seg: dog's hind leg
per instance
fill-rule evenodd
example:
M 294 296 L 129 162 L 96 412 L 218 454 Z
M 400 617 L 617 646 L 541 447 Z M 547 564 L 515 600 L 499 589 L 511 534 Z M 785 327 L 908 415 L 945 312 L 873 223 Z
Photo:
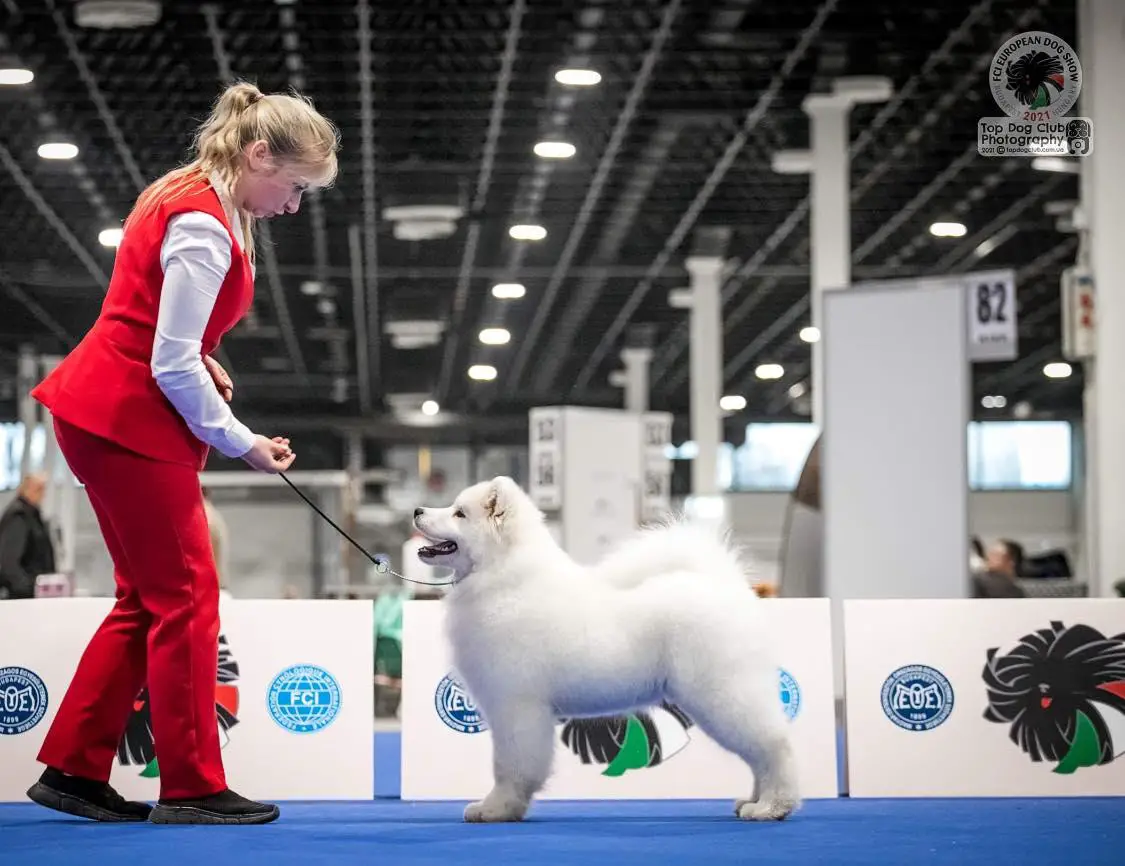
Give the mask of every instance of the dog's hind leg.
M 784 714 L 772 712 L 763 705 L 762 700 L 777 700 L 774 694 L 755 696 L 731 681 L 721 684 L 711 683 L 709 689 L 698 683 L 677 697 L 680 704 L 701 730 L 719 745 L 739 756 L 749 765 L 754 777 L 753 797 L 735 802 L 735 813 L 744 820 L 766 821 L 786 819 L 800 804 L 797 765 Z
M 485 798 L 466 807 L 463 818 L 469 822 L 499 822 L 518 821 L 524 818 L 533 798 L 544 786 L 550 774 L 554 752 L 554 714 L 548 705 L 525 701 L 488 708 L 485 713 L 492 738 L 494 787 Z

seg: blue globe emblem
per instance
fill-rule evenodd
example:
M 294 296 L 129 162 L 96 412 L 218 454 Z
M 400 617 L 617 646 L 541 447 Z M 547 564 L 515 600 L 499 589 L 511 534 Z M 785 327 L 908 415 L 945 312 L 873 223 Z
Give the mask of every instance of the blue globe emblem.
M 294 665 L 280 672 L 272 681 L 268 690 L 268 705 L 271 715 L 280 726 L 291 732 L 301 734 L 314 733 L 324 729 L 334 721 L 339 714 L 341 703 L 341 691 L 338 681 L 323 668 L 313 665 Z
M 903 666 L 893 672 L 884 683 L 881 692 L 882 707 L 889 720 L 905 730 L 916 732 L 932 730 L 942 724 L 949 718 L 954 706 L 954 694 L 950 681 L 937 669 L 921 664 Z
M 476 734 L 487 730 L 487 725 L 473 700 L 464 687 L 453 675 L 449 674 L 442 678 L 435 691 L 435 708 L 439 717 L 451 729 L 464 734 Z
M 13 666 L 0 668 L 0 735 L 15 735 L 22 734 L 33 728 L 44 718 L 48 705 L 48 695 L 45 683 L 37 674 L 27 668 Z
M 779 692 L 783 709 L 788 719 L 793 721 L 800 712 L 802 701 L 801 690 L 795 678 L 785 669 L 779 669 Z

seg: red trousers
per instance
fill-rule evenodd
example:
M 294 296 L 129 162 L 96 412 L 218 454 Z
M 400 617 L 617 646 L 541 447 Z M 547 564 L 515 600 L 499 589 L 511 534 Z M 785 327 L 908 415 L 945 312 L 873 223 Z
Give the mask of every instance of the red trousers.
M 76 477 L 84 484 L 115 567 L 116 604 L 91 639 L 39 752 L 39 761 L 67 773 L 106 782 L 136 697 L 147 681 L 150 699 L 153 735 L 163 798 L 200 798 L 226 789 L 215 707 L 218 654 L 218 579 L 198 475 L 192 467 L 151 460 L 56 419 L 55 426 L 60 449 Z

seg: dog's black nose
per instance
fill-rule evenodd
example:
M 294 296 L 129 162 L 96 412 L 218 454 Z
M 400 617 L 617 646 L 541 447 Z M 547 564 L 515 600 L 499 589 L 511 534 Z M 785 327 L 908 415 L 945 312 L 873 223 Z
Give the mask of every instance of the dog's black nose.
M 414 517 L 416 518 L 421 517 L 424 512 L 424 508 L 419 507 L 414 510 Z

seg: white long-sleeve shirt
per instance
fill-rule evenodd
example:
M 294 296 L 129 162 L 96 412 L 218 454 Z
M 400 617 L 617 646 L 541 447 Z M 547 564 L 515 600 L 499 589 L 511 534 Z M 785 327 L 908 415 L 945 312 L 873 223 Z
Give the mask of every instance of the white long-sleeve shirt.
M 254 435 L 247 426 L 239 422 L 217 388 L 202 360 L 202 339 L 231 262 L 232 246 L 230 236 L 220 221 L 207 213 L 193 211 L 175 215 L 168 223 L 160 255 L 164 275 L 150 369 L 158 385 L 197 437 L 229 458 L 241 457 L 253 447 Z

